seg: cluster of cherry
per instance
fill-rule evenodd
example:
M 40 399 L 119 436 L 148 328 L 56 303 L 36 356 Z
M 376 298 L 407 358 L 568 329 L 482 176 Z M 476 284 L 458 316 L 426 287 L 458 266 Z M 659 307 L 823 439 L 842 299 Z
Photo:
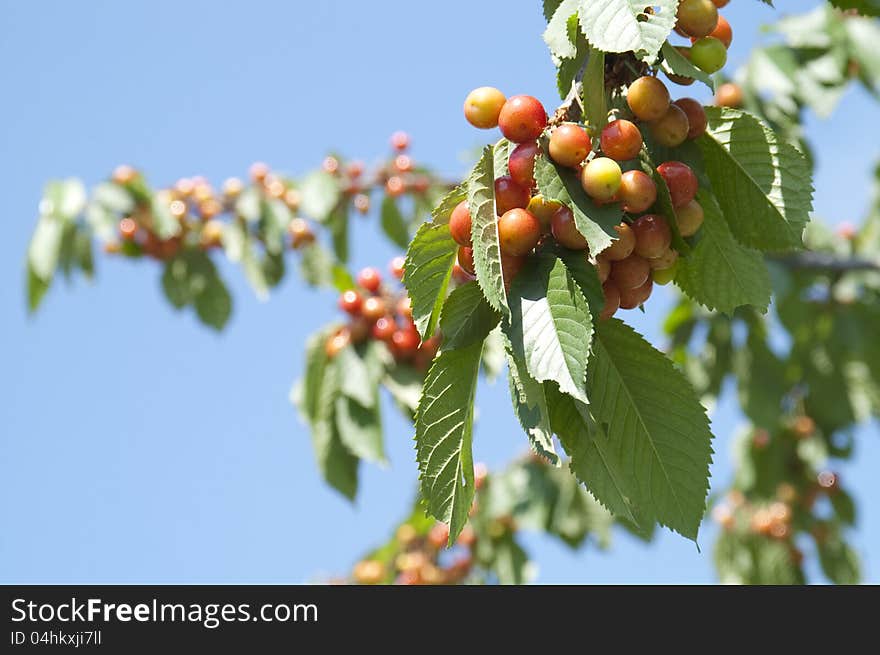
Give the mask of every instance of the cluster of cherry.
M 640 168 L 638 160 L 643 148 L 642 132 L 636 122 L 641 122 L 659 144 L 672 148 L 705 133 L 708 118 L 702 105 L 689 97 L 671 102 L 669 91 L 659 79 L 646 76 L 636 80 L 627 88 L 627 102 L 632 116 L 612 120 L 601 131 L 595 144 L 586 126 L 565 122 L 550 127 L 545 109 L 535 97 L 520 95 L 507 99 L 500 90 L 484 86 L 469 93 L 463 109 L 469 123 L 486 130 L 498 126 L 505 137 L 516 145 L 509 155 L 508 172 L 494 181 L 495 206 L 503 276 L 508 287 L 531 253 L 543 240 L 551 238 L 565 248 L 582 251 L 597 269 L 605 291 L 606 303 L 603 318 L 611 317 L 618 308 L 631 309 L 642 305 L 651 294 L 654 282 L 665 284 L 674 278 L 678 252 L 671 248 L 672 234 L 667 217 L 649 212 L 657 203 L 658 189 L 653 177 Z M 627 216 L 615 229 L 618 237 L 611 246 L 594 257 L 589 254 L 589 244 L 578 229 L 571 208 L 539 194 L 534 177 L 535 158 L 547 155 L 556 165 L 575 169 L 586 194 L 597 204 L 619 203 Z M 656 170 L 667 185 L 682 237 L 691 237 L 699 230 L 704 218 L 703 209 L 695 199 L 698 188 L 697 177 L 688 165 L 675 160 L 661 163 Z M 451 235 L 459 245 L 458 263 L 465 272 L 474 275 L 471 213 L 465 201 L 455 208 L 450 218 Z M 546 153 L 538 140 L 547 133 Z
M 395 360 L 410 363 L 420 370 L 426 370 L 440 346 L 442 336 L 438 330 L 430 339 L 422 341 L 413 321 L 411 302 L 405 291 L 398 286 L 393 287 L 384 283 L 381 275 L 377 269 L 369 267 L 361 270 L 356 277 L 357 288 L 344 291 L 338 299 L 338 307 L 349 316 L 348 322 L 329 337 L 325 345 L 327 356 L 333 357 L 350 344 L 363 342 L 371 338 L 386 343 Z M 392 276 L 398 280 L 403 278 L 404 257 L 396 257 L 390 263 L 389 268 Z

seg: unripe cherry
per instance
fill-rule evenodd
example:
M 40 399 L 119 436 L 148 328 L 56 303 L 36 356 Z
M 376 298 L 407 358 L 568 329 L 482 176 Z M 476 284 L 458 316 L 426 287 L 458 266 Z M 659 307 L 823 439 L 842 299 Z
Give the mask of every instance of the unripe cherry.
M 635 80 L 629 87 L 627 91 L 627 102 L 634 115 L 641 120 L 648 121 L 653 121 L 662 117 L 666 112 L 670 103 L 670 98 L 668 90 L 664 84 L 655 77 L 644 76 Z
M 472 246 L 472 221 L 466 201 L 462 201 L 452 211 L 449 222 L 450 233 L 454 241 L 461 246 Z
M 574 123 L 562 123 L 551 132 L 549 143 L 549 153 L 554 162 L 562 166 L 576 167 L 584 161 L 591 151 L 591 142 L 589 136 L 584 128 Z
M 687 204 L 694 199 L 698 188 L 698 181 L 692 169 L 684 163 L 675 161 L 669 161 L 658 166 L 657 170 L 668 186 L 673 206 L 677 209 Z
M 614 160 L 607 157 L 597 157 L 585 165 L 581 171 L 580 178 L 583 189 L 593 199 L 599 201 L 607 201 L 612 199 L 618 192 L 621 182 L 622 173 L 619 165 Z
M 650 267 L 646 259 L 634 253 L 625 259 L 619 261 L 613 262 L 609 278 L 622 293 L 626 290 L 636 288 L 642 285 L 648 278 L 650 274 Z
M 351 315 L 357 315 L 361 311 L 363 300 L 359 293 L 351 289 L 342 293 L 339 298 L 338 305 L 341 310 Z
M 603 284 L 604 305 L 599 317 L 602 320 L 608 320 L 614 315 L 619 308 L 620 304 L 620 291 L 613 282 L 609 280 Z
M 614 227 L 617 234 L 617 239 L 613 241 L 611 245 L 601 253 L 601 256 L 612 262 L 619 261 L 625 259 L 631 255 L 635 246 L 635 235 L 629 225 L 624 222 Z
M 502 253 L 517 256 L 525 255 L 535 248 L 541 236 L 541 226 L 539 220 L 525 209 L 515 208 L 505 212 L 498 220 L 497 228 L 500 247 Z
M 722 42 L 714 37 L 708 36 L 699 39 L 691 46 L 691 60 L 694 65 L 707 73 L 711 74 L 716 72 L 723 68 L 727 60 L 727 51 Z
M 552 215 L 551 226 L 551 230 L 554 237 L 557 242 L 564 247 L 574 250 L 584 250 L 588 248 L 587 240 L 584 237 L 577 229 L 572 210 L 566 206 L 562 206 Z
M 381 275 L 378 270 L 372 267 L 367 267 L 360 271 L 357 276 L 357 284 L 371 293 L 376 293 L 380 288 L 382 281 Z
M 668 147 L 676 147 L 680 145 L 687 139 L 690 127 L 687 116 L 683 110 L 675 104 L 671 104 L 664 115 L 659 119 L 651 123 L 651 132 L 654 138 L 660 145 Z
M 653 282 L 650 277 L 641 285 L 633 289 L 620 289 L 620 308 L 625 309 L 635 309 L 647 301 L 651 294 L 653 289 Z
M 508 164 L 509 174 L 516 184 L 524 188 L 531 189 L 535 187 L 534 171 L 535 159 L 540 150 L 537 142 L 530 142 L 517 145 L 510 154 Z
M 624 211 L 636 214 L 644 212 L 656 202 L 657 192 L 656 184 L 652 178 L 642 171 L 638 170 L 630 170 L 623 173 L 621 179 L 621 183 L 618 195 L 623 205 Z
M 690 36 L 698 38 L 708 36 L 715 28 L 718 21 L 718 12 L 713 0 L 681 0 L 677 10 L 677 26 Z
M 531 198 L 530 189 L 519 185 L 508 175 L 496 179 L 494 183 L 496 215 L 500 216 L 512 209 L 518 208 L 525 209 L 528 205 Z
M 523 95 L 518 95 L 510 98 L 504 103 L 498 118 L 498 124 L 502 133 L 506 138 L 515 143 L 524 143 L 537 139 L 543 131 L 547 123 L 547 115 L 545 109 L 537 99 L 531 96 Z
M 464 271 L 470 275 L 475 275 L 475 270 L 473 254 L 473 248 L 463 246 L 458 248 L 457 260 L 458 264 Z
M 668 224 L 662 216 L 654 214 L 649 214 L 640 217 L 632 223 L 631 227 L 635 235 L 636 241 L 634 252 L 638 255 L 647 259 L 659 257 L 665 253 L 670 247 L 672 235 Z
M 676 209 L 676 217 L 680 233 L 684 237 L 689 237 L 694 235 L 700 228 L 704 220 L 704 211 L 701 205 L 695 200 L 691 200 L 690 202 Z
M 689 127 L 687 137 L 689 139 L 694 139 L 706 132 L 708 119 L 703 105 L 693 98 L 682 98 L 672 103 L 683 111 L 687 117 Z
M 542 195 L 538 194 L 530 199 L 527 209 L 532 214 L 537 217 L 542 227 L 542 233 L 548 233 L 551 228 L 551 222 L 553 214 L 562 206 L 559 202 L 551 200 L 546 200 Z
M 670 266 L 662 269 L 656 269 L 652 270 L 652 279 L 655 284 L 664 285 L 668 284 L 674 280 L 675 278 L 678 267 L 678 259 Z
M 600 146 L 603 154 L 617 161 L 624 161 L 634 159 L 639 155 L 643 142 L 641 133 L 636 125 L 629 120 L 619 119 L 610 122 L 603 128 L 600 138 Z
M 482 129 L 490 129 L 498 126 L 499 114 L 506 101 L 504 94 L 496 88 L 485 86 L 472 90 L 466 98 L 464 105 L 464 113 L 467 121 L 475 127 Z
M 654 258 L 650 258 L 648 261 L 652 271 L 669 269 L 671 267 L 677 262 L 679 254 L 676 250 L 669 248 L 659 256 Z

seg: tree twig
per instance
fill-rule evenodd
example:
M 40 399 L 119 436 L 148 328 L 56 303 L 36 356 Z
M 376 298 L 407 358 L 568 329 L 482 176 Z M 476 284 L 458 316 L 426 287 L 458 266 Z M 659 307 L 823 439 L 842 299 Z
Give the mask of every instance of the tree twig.
M 863 257 L 843 257 L 829 253 L 815 252 L 805 252 L 791 255 L 776 255 L 767 257 L 772 261 L 779 263 L 790 269 L 839 273 L 859 271 L 880 271 L 880 261 Z

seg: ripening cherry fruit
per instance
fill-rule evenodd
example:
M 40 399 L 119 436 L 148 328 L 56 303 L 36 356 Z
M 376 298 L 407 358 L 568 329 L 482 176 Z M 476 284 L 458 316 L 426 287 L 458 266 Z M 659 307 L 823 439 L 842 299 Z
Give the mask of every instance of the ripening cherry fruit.
M 131 218 L 126 217 L 120 220 L 118 228 L 120 235 L 124 240 L 130 241 L 134 239 L 137 233 L 138 227 L 136 222 Z
M 458 245 L 470 247 L 472 244 L 472 220 L 467 205 L 467 201 L 462 201 L 455 207 L 450 216 L 449 225 L 451 235 L 453 239 Z
M 464 284 L 474 279 L 474 275 L 464 270 L 457 261 L 453 264 L 452 279 L 458 284 Z
M 537 99 L 531 96 L 523 95 L 518 95 L 510 98 L 503 105 L 498 118 L 498 124 L 502 133 L 506 138 L 515 143 L 523 143 L 536 140 L 547 126 L 547 115 L 545 109 Z
M 396 329 L 392 335 L 391 340 L 391 345 L 393 353 L 399 357 L 410 357 L 414 355 L 418 349 L 421 340 L 418 331 L 413 327 L 410 326 Z
M 549 155 L 560 166 L 576 167 L 581 164 L 591 151 L 591 139 L 584 128 L 574 123 L 562 123 L 551 132 L 549 143 Z
M 704 212 L 702 206 L 695 200 L 691 200 L 690 202 L 680 207 L 676 208 L 676 217 L 680 233 L 684 237 L 689 237 L 694 235 L 700 228 L 704 220 Z
M 475 275 L 475 268 L 473 254 L 473 248 L 463 246 L 458 248 L 457 261 L 459 266 L 468 274 L 472 276 Z
M 401 256 L 395 256 L 391 261 L 389 265 L 389 271 L 393 277 L 399 280 L 402 280 L 404 273 L 405 257 Z
M 707 36 L 714 30 L 718 21 L 718 11 L 713 0 L 681 0 L 677 12 L 677 27 L 692 37 L 698 38 Z
M 498 177 L 494 182 L 496 214 L 500 216 L 512 209 L 519 208 L 524 209 L 528 206 L 531 196 L 529 188 L 518 185 L 509 175 Z
M 683 110 L 675 104 L 671 104 L 664 116 L 650 124 L 651 132 L 655 139 L 660 145 L 668 147 L 675 147 L 681 144 L 687 139 L 690 126 L 687 116 Z
M 391 136 L 390 141 L 392 148 L 398 151 L 404 151 L 409 147 L 410 141 L 410 137 L 406 132 L 400 131 L 396 131 Z
M 647 260 L 639 255 L 632 254 L 625 259 L 613 262 L 609 278 L 621 292 L 641 286 L 648 279 L 651 270 Z
M 642 171 L 638 170 L 631 170 L 622 173 L 619 195 L 624 211 L 631 213 L 641 213 L 647 210 L 656 202 L 657 190 L 656 184 L 652 178 Z
M 513 255 L 502 251 L 501 255 L 502 277 L 505 288 L 508 292 L 512 283 L 515 278 L 526 264 L 527 257 L 523 255 Z
M 364 299 L 360 313 L 364 318 L 371 322 L 375 321 L 387 314 L 387 306 L 385 300 L 378 296 L 371 296 L 365 299 Z
M 718 17 L 718 21 L 714 30 L 707 35 L 719 39 L 728 50 L 732 42 L 733 35 L 732 34 L 732 29 L 728 21 L 723 16 L 719 15 Z M 692 41 L 697 40 L 692 37 Z
M 390 340 L 397 326 L 393 318 L 389 316 L 384 316 L 377 319 L 371 329 L 372 337 L 378 340 L 385 341 Z
M 678 269 L 678 259 L 670 266 L 666 268 L 652 270 L 651 276 L 654 283 L 660 285 L 666 285 L 674 280 Z
M 137 171 L 131 166 L 122 164 L 116 167 L 112 173 L 111 180 L 115 183 L 121 185 L 127 185 L 134 181 L 137 176 Z
M 672 237 L 671 231 L 666 221 L 662 216 L 654 214 L 647 214 L 639 218 L 632 223 L 631 227 L 636 239 L 634 251 L 639 256 L 649 259 L 660 257 L 669 249 Z
M 712 74 L 723 68 L 727 60 L 727 51 L 722 42 L 714 37 L 708 36 L 699 39 L 691 46 L 691 60 L 694 65 L 707 73 Z
M 619 119 L 610 122 L 603 128 L 600 138 L 600 146 L 603 154 L 617 161 L 625 161 L 638 157 L 643 142 L 641 133 L 636 125 L 629 120 Z
M 499 218 L 497 226 L 500 248 L 502 253 L 517 256 L 525 255 L 535 248 L 541 236 L 541 226 L 539 220 L 525 209 L 515 208 L 507 211 Z
M 551 231 L 556 241 L 561 245 L 572 250 L 585 250 L 588 246 L 587 240 L 583 236 L 577 229 L 572 210 L 565 206 L 561 206 L 553 215 L 551 221 Z
M 600 315 L 600 320 L 609 320 L 616 312 L 620 306 L 620 291 L 613 282 L 609 280 L 603 284 L 604 305 Z
M 743 95 L 741 87 L 734 83 L 724 83 L 717 88 L 715 98 L 715 104 L 718 106 L 734 108 L 739 108 L 743 106 Z
M 542 195 L 538 194 L 531 198 L 527 210 L 535 216 L 541 224 L 542 228 L 542 233 L 548 233 L 551 229 L 551 222 L 553 214 L 562 206 L 559 202 L 551 200 L 546 200 Z
M 635 80 L 629 87 L 627 93 L 627 102 L 634 115 L 641 120 L 652 121 L 661 118 L 666 112 L 670 103 L 670 96 L 667 88 L 661 81 L 653 77 L 644 76 Z
M 535 158 L 540 149 L 537 142 L 530 142 L 517 145 L 510 154 L 508 164 L 509 174 L 516 184 L 527 189 L 531 189 L 535 187 L 534 170 Z
M 507 99 L 501 91 L 493 87 L 484 86 L 473 90 L 467 95 L 464 105 L 464 113 L 467 121 L 475 127 L 482 129 L 490 129 L 498 126 L 499 114 Z
M 679 255 L 677 251 L 669 247 L 666 251 L 659 256 L 654 258 L 650 258 L 648 261 L 652 271 L 660 270 L 664 270 L 674 266 L 678 259 Z
M 379 290 L 382 281 L 381 276 L 378 270 L 372 267 L 368 267 L 363 269 L 358 273 L 357 280 L 358 285 L 370 292 L 375 293 Z
M 672 204 L 677 209 L 691 202 L 695 197 L 698 187 L 698 181 L 695 174 L 689 166 L 681 162 L 675 161 L 669 161 L 658 166 L 657 170 L 669 188 Z
M 338 301 L 338 305 L 341 310 L 351 315 L 356 315 L 360 313 L 363 304 L 363 300 L 361 296 L 357 291 L 351 290 L 347 290 L 341 294 Z
M 595 265 L 600 282 L 604 283 L 608 278 L 610 274 L 611 266 L 611 262 L 604 257 L 601 256 L 596 259 L 596 263 Z
M 688 120 L 689 127 L 687 137 L 689 139 L 695 139 L 702 135 L 706 131 L 708 119 L 703 105 L 693 98 L 682 98 L 672 103 L 684 112 Z
M 625 309 L 634 309 L 645 303 L 652 293 L 653 287 L 653 280 L 649 277 L 642 285 L 633 289 L 620 289 L 620 308 Z
M 612 245 L 602 252 L 601 256 L 612 262 L 619 261 L 625 259 L 631 255 L 635 246 L 635 234 L 627 223 L 622 223 L 614 227 L 617 234 L 617 239 L 612 241 Z
M 349 330 L 343 327 L 337 332 L 329 338 L 325 344 L 325 353 L 329 358 L 333 358 L 340 352 L 350 345 L 351 341 L 351 336 Z
M 585 165 L 581 171 L 580 178 L 583 189 L 593 199 L 599 201 L 608 201 L 612 199 L 620 188 L 622 173 L 619 165 L 613 160 L 607 157 L 597 157 Z

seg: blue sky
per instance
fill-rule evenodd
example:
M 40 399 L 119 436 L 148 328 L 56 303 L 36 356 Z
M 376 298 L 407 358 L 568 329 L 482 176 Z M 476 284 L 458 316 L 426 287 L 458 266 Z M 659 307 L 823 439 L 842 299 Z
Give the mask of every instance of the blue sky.
M 359 497 L 354 507 L 322 484 L 314 466 L 308 435 L 287 400 L 288 388 L 301 371 L 303 339 L 335 315 L 333 295 L 303 289 L 291 276 L 266 304 L 256 301 L 237 270 L 223 269 L 235 297 L 235 313 L 226 331 L 218 336 L 164 302 L 156 264 L 100 260 L 97 283 L 53 288 L 37 318 L 26 317 L 22 290 L 23 259 L 44 180 L 75 175 L 96 184 L 122 161 L 137 165 L 158 185 L 199 173 L 216 180 L 240 174 L 257 158 L 293 174 L 313 168 L 329 149 L 369 160 L 385 153 L 389 134 L 400 128 L 413 134 L 414 157 L 451 176 L 463 173 L 465 153 L 485 139 L 461 117 L 461 102 L 471 88 L 489 83 L 509 93 L 533 93 L 550 106 L 556 99 L 553 67 L 539 35 L 544 26 L 539 1 L 418 3 L 290 2 L 2 2 L 0 144 L 4 237 L 0 242 L 0 521 L 0 582 L 296 583 L 346 571 L 364 549 L 385 539 L 394 523 L 406 513 L 416 478 L 409 426 L 389 408 L 385 415 L 391 468 L 365 467 Z M 619 533 L 610 552 L 574 551 L 536 536 L 526 537 L 544 582 L 711 582 L 713 529 L 708 525 L 699 538 L 702 549 L 668 532 L 648 548 Z M 879 147 L 862 132 L 878 110 L 862 93 L 850 92 L 832 123 L 810 120 L 810 133 L 819 155 L 817 212 L 832 221 L 859 220 L 867 200 L 868 178 Z M 880 489 L 872 464 L 880 460 L 876 427 L 860 431 L 858 462 L 842 471 L 861 501 L 856 546 L 868 560 L 867 579 L 880 583 L 880 508 L 868 502 Z M 478 402 L 484 420 L 477 425 L 475 457 L 497 467 L 527 444 L 510 411 L 506 383 L 480 387 Z M 734 0 L 725 12 L 735 31 L 730 70 L 740 62 L 774 12 L 756 0 Z M 712 484 L 723 485 L 730 475 L 730 437 L 741 421 L 731 397 L 714 413 L 717 452 Z M 354 265 L 383 264 L 394 254 L 369 221 L 357 221 Z M 656 298 L 634 324 L 656 340 L 667 299 Z M 780 0 L 779 12 L 799 10 L 811 3 Z

